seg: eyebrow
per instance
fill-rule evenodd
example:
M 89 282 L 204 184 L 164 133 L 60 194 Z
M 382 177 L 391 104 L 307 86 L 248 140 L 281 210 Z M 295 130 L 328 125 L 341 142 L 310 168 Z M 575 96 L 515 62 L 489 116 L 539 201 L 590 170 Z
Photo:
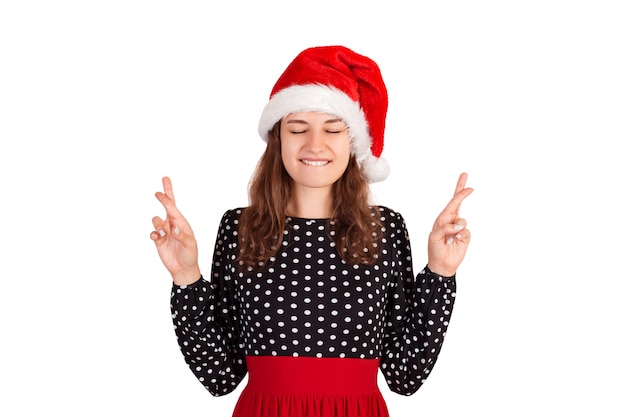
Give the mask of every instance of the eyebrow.
M 286 122 L 288 124 L 293 124 L 291 123 L 298 124 L 309 124 L 306 121 L 298 119 L 293 119 Z M 324 124 L 330 124 L 339 122 L 343 122 L 343 120 L 338 118 L 334 118 L 336 119 L 329 119 L 325 121 L 324 120 Z

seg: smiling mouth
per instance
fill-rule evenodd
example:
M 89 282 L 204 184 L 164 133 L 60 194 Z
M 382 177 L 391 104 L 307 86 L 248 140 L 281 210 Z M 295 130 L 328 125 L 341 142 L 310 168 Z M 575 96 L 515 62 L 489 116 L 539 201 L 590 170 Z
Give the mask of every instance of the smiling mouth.
M 300 161 L 306 165 L 313 166 L 324 166 L 330 163 L 330 161 L 328 160 L 311 160 L 301 159 Z

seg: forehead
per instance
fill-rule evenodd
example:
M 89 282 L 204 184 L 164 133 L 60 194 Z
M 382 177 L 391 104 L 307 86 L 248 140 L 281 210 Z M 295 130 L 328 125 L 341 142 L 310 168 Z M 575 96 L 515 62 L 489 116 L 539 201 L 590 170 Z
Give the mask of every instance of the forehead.
M 341 118 L 335 115 L 328 113 L 324 113 L 318 112 L 311 111 L 307 112 L 297 112 L 291 113 L 287 115 L 283 118 L 283 122 L 298 121 L 309 123 L 317 123 L 338 122 L 342 122 Z

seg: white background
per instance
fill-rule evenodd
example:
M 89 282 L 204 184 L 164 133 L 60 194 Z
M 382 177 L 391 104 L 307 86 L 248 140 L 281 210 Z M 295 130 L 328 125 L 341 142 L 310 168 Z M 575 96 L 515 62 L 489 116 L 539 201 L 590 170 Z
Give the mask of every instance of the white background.
M 339 1 L 295 2 L 289 1 L 2 1 L 0 8 L 0 206 L 2 246 L 0 413 L 4 416 L 229 416 L 240 391 L 218 399 L 209 395 L 186 367 L 175 340 L 169 313 L 170 279 L 150 241 L 151 217 L 164 214 L 154 195 L 164 174 L 172 177 L 178 203 L 197 233 L 204 271 L 209 267 L 218 221 L 226 209 L 247 204 L 246 185 L 263 147 L 255 128 L 274 81 L 298 52 L 312 45 L 343 44 L 378 61 L 390 94 L 384 155 L 391 163 L 390 179 L 373 187 L 376 200 L 404 214 L 411 234 L 416 269 L 426 264 L 425 241 L 433 220 L 451 196 L 458 174 L 466 170 L 475 193 L 462 206 L 474 238 L 459 273 L 457 304 L 443 351 L 431 377 L 413 397 L 400 397 L 380 384 L 393 416 L 623 416 L 625 412 L 625 253 L 626 27 L 625 1 Z

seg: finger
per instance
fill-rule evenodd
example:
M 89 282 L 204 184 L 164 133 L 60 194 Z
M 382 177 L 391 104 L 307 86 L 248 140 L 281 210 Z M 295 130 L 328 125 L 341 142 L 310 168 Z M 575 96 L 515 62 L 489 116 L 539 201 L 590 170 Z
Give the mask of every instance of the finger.
M 440 235 L 442 234 L 447 235 L 453 235 L 459 232 L 467 227 L 467 221 L 464 219 L 457 219 L 452 223 L 446 223 L 441 225 L 434 231 Z
M 169 177 L 165 176 L 162 180 L 164 191 L 166 196 L 168 196 L 175 204 L 175 201 L 172 184 L 171 180 Z
M 441 214 L 441 218 L 442 222 L 454 222 L 458 216 L 460 209 L 461 204 L 474 190 L 471 188 L 465 188 L 457 192 L 444 209 Z
M 156 242 L 161 236 L 156 231 L 152 231 L 150 234 L 150 239 Z
M 470 240 L 471 236 L 469 229 L 465 229 L 461 231 L 452 236 L 454 239 L 454 241 L 460 242 L 466 244 L 468 244 Z
M 449 245 L 456 242 L 461 243 L 468 244 L 471 236 L 469 229 L 464 229 L 460 231 L 449 231 L 448 233 L 437 235 L 434 231 L 432 237 L 434 241 L 445 241 L 446 244 Z
M 166 236 L 167 234 L 171 233 L 176 240 L 183 241 L 187 235 L 193 236 L 193 232 L 182 216 L 181 216 L 180 220 L 175 220 L 171 218 L 166 221 L 162 220 L 160 217 L 156 216 L 152 219 L 152 222 L 156 232 L 162 237 Z
M 159 229 L 164 227 L 164 223 L 165 223 L 160 217 L 156 216 L 154 218 L 153 216 L 152 223 L 153 225 L 155 230 L 159 230 Z
M 446 236 L 446 245 L 451 245 L 454 243 L 463 243 L 466 247 L 469 243 L 471 235 L 469 230 L 463 230 L 463 231 L 453 235 L 450 235 Z
M 453 226 L 454 230 L 458 230 L 457 231 L 465 229 L 466 225 L 467 227 L 467 223 L 466 219 L 461 218 L 457 218 L 454 223 Z
M 456 219 L 455 223 L 450 223 L 440 224 L 435 227 L 432 232 L 434 237 L 437 239 L 441 239 L 446 236 L 454 235 L 461 232 L 466 228 L 467 222 L 463 219 Z
M 155 241 L 156 241 L 163 237 L 167 235 L 168 231 L 168 224 L 159 217 L 155 216 L 152 220 L 152 223 L 155 230 L 150 234 L 150 238 Z
M 156 197 L 161 203 L 165 209 L 168 217 L 175 219 L 180 219 L 183 217 L 182 215 L 176 206 L 174 201 L 170 197 L 165 194 L 160 192 L 156 192 L 155 195 Z
M 455 195 L 459 192 L 464 189 L 467 181 L 467 177 L 468 177 L 467 173 L 462 173 L 461 175 L 460 173 L 459 179 L 458 179 L 455 191 Z
M 453 197 L 444 209 L 442 215 L 445 213 L 448 214 L 456 214 L 460 209 L 461 204 L 463 200 L 473 192 L 473 188 L 466 188 L 467 179 L 468 175 L 465 172 L 460 175 L 456 185 L 455 192 Z
M 160 228 L 155 231 L 151 231 L 150 238 L 155 241 L 168 235 L 168 233 L 164 228 Z M 174 227 L 171 234 L 174 238 L 175 239 L 184 243 L 186 235 L 183 234 L 181 230 L 178 226 L 174 226 Z

